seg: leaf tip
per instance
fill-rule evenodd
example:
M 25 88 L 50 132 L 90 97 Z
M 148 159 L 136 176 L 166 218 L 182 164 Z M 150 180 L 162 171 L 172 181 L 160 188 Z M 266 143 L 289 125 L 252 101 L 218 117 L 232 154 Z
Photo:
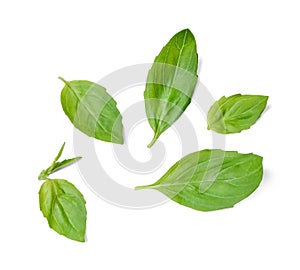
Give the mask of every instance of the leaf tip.
M 80 157 L 79 155 L 77 158 L 76 156 L 76 161 L 78 161 L 82 159 L 81 155 Z
M 181 32 L 185 32 L 189 34 L 192 34 L 192 31 L 188 28 L 183 29 Z

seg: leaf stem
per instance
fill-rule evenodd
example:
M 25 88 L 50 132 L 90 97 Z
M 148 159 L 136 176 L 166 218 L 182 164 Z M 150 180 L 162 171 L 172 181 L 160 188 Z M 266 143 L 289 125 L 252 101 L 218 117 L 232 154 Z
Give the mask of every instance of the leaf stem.
M 155 133 L 155 134 L 152 140 L 147 146 L 149 148 L 151 148 L 157 140 L 159 138 L 159 134 Z
M 133 189 L 138 190 L 146 189 L 148 187 L 146 186 L 137 186 Z
M 38 177 L 38 180 L 49 180 L 48 176 L 53 173 L 70 165 L 76 162 L 82 158 L 80 157 L 75 157 L 70 159 L 66 159 L 60 162 L 58 162 L 58 160 L 61 156 L 65 146 L 65 142 L 64 142 L 59 151 L 57 155 L 54 159 L 50 166 L 46 169 L 41 171 L 41 172 Z
M 59 79 L 66 84 L 68 84 L 68 82 L 63 78 L 59 76 L 58 79 Z
M 136 190 L 151 189 L 155 189 L 155 184 L 150 184 L 150 185 L 136 186 L 135 189 Z

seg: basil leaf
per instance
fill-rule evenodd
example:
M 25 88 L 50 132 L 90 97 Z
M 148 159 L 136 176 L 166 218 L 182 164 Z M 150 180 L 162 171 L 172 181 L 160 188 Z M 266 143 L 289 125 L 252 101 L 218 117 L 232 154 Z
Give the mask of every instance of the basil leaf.
M 81 159 L 81 157 L 74 157 L 76 158 L 66 159 L 60 162 L 56 162 L 53 167 L 51 173 L 55 172 L 74 163 Z
M 55 157 L 53 162 L 52 165 L 56 163 L 61 156 L 63 152 L 65 146 L 65 142 L 64 142 L 61 147 L 56 157 Z
M 122 123 L 122 118 L 120 113 L 116 106 L 116 101 L 107 93 L 105 88 L 93 82 L 81 80 L 76 80 L 68 82 L 63 79 L 64 78 L 59 77 L 65 84 L 65 85 L 61 93 L 61 103 L 64 111 L 74 126 L 87 135 L 95 138 L 101 140 L 114 143 L 123 144 Z
M 224 96 L 212 105 L 208 113 L 207 118 L 208 128 L 216 132 L 223 134 L 238 133 L 244 130 L 248 129 L 258 120 L 265 108 L 267 103 L 268 97 L 260 95 L 245 95 L 238 94 L 228 97 Z
M 65 180 L 59 179 L 55 179 L 53 180 L 46 180 L 41 187 L 39 193 L 39 200 L 40 208 L 45 218 L 47 218 L 49 226 L 58 233 L 65 236 L 70 239 L 82 242 L 84 242 L 84 239 L 86 227 L 86 214 L 85 201 L 83 196 L 77 188 L 72 184 Z
M 154 63 L 148 74 L 145 92 L 144 93 L 145 105 L 148 121 L 155 134 L 152 141 L 147 147 L 151 147 L 163 132 L 169 128 L 181 115 L 190 103 L 197 81 L 197 76 L 198 58 L 195 38 L 190 30 L 186 29 L 173 36 L 171 39 L 155 59 Z
M 137 190 L 142 189 L 154 189 L 161 192 L 176 202 L 185 206 L 198 210 L 209 211 L 233 207 L 234 205 L 250 195 L 259 185 L 262 179 L 263 174 L 262 157 L 254 154 L 241 154 L 234 151 L 212 150 L 203 150 L 188 155 L 183 158 L 173 165 L 164 176 L 163 176 L 155 183 L 151 185 L 136 187 Z
M 76 162 L 82 158 L 80 157 L 76 157 L 71 159 L 67 159 L 60 162 L 58 162 L 58 160 L 62 154 L 63 151 L 65 146 L 65 143 L 63 143 L 57 155 L 51 165 L 46 169 L 41 172 L 38 178 L 40 180 L 47 180 L 48 176 L 54 172 L 59 170 Z
M 49 179 L 48 176 L 52 173 L 73 163 L 80 159 L 82 157 L 76 157 L 71 159 L 67 159 L 60 162 L 58 160 L 61 156 L 65 146 L 65 142 L 61 147 L 57 155 L 51 165 L 45 170 L 41 172 L 38 178 L 40 180 L 46 180 L 41 187 L 39 193 L 39 200 L 40 208 L 44 215 L 47 219 L 50 227 L 60 234 L 74 240 L 84 242 L 84 238 L 86 225 L 86 214 L 85 201 L 79 190 L 72 184 L 65 180 L 59 179 Z

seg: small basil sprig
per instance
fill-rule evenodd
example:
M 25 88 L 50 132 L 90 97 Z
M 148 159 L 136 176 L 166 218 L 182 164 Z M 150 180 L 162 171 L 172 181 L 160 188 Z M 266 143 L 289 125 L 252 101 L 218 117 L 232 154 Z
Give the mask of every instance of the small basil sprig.
M 237 94 L 229 97 L 224 96 L 213 104 L 210 109 L 207 116 L 208 129 L 210 129 L 218 133 L 224 134 L 237 133 L 250 128 L 259 118 L 264 110 L 267 104 L 268 97 L 260 95 L 245 95 Z
M 123 141 L 122 124 L 122 117 L 116 105 L 116 101 L 107 93 L 106 89 L 98 84 L 84 80 L 67 81 L 60 77 L 58 78 L 65 83 L 65 85 L 61 93 L 61 103 L 64 111 L 74 126 L 87 135 L 103 141 L 111 142 L 119 144 L 123 144 L 124 140 Z
M 65 146 L 65 143 L 63 143 L 57 155 L 51 165 L 46 169 L 41 172 L 38 178 L 40 180 L 47 180 L 48 176 L 53 173 L 63 168 L 72 164 L 81 159 L 81 157 L 77 157 L 70 159 L 66 159 L 60 162 L 58 162 L 58 160 L 60 157 L 62 153 Z
M 144 189 L 152 189 L 160 191 L 174 201 L 180 204 L 197 210 L 206 211 L 217 210 L 232 207 L 237 203 L 249 196 L 259 185 L 262 179 L 263 174 L 262 157 L 254 154 L 241 154 L 234 151 L 212 150 L 204 150 L 187 155 L 183 158 L 173 165 L 156 183 L 149 185 L 136 187 L 137 190 Z
M 57 162 L 64 150 L 65 143 L 64 143 L 51 165 L 46 169 L 41 172 L 38 178 L 40 180 L 45 180 L 40 189 L 39 194 L 39 201 L 40 209 L 47 220 L 50 227 L 58 233 L 65 236 L 70 239 L 82 242 L 85 242 L 86 218 L 87 214 L 85 204 L 86 203 L 84 198 L 80 191 L 71 183 L 63 179 L 50 179 L 49 175 L 79 160 L 82 157 L 78 157 Z
M 190 103 L 194 92 L 198 77 L 197 75 L 198 59 L 196 41 L 192 33 L 189 29 L 185 29 L 174 35 L 155 59 L 153 64 L 148 74 L 145 91 L 144 93 L 145 105 L 148 121 L 154 132 L 154 137 L 148 147 L 151 147 L 163 132 L 169 128 L 182 114 Z

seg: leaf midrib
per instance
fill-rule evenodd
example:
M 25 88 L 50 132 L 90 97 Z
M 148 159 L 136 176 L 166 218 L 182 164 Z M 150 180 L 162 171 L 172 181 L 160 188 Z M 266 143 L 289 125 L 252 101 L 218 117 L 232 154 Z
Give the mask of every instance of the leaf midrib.
M 178 183 L 178 182 L 173 183 L 159 184 L 155 185 L 155 184 L 147 186 L 144 187 L 146 188 L 150 188 L 157 189 L 165 187 L 185 186 L 186 186 L 192 183 L 199 183 L 199 186 L 201 183 L 212 182 L 224 181 L 224 183 L 232 184 L 233 181 L 243 177 L 246 177 L 244 176 L 239 176 L 241 177 L 237 177 L 228 179 L 216 179 L 212 181 L 211 180 L 195 181 L 191 181 L 193 180 Z M 252 175 L 256 173 L 260 170 L 261 170 L 261 167 L 258 167 L 258 168 L 252 171 L 250 172 L 252 173 L 247 174 L 247 176 Z M 248 186 L 246 185 L 238 185 L 241 186 Z M 249 186 L 251 185 L 250 183 Z
M 186 43 L 186 39 L 188 31 L 189 30 L 185 30 L 184 38 L 183 39 L 183 43 L 180 49 L 178 59 L 177 57 L 175 73 L 172 77 L 172 80 L 169 88 L 171 89 L 173 88 L 174 78 L 175 78 L 177 74 L 177 70 L 178 64 L 180 61 L 182 57 L 182 53 Z M 164 118 L 163 116 L 167 114 L 164 113 L 166 112 L 167 102 L 164 105 L 162 111 L 161 109 L 161 113 L 156 130 L 155 135 L 157 135 L 159 134 L 159 130 L 162 123 L 161 119 L 165 119 Z M 171 95 L 172 90 L 167 92 L 169 93 L 168 94 L 167 100 L 168 102 Z M 164 64 L 166 63 L 166 59 L 168 55 L 169 51 L 168 49 L 168 53 L 167 51 L 165 58 L 163 65 Z M 164 86 L 163 86 L 164 88 L 166 87 Z M 174 42 L 173 40 L 172 42 Z
M 256 110 L 258 106 L 259 107 L 264 101 L 264 99 L 260 99 L 253 107 L 251 107 L 239 114 L 237 114 L 240 118 L 240 116 L 245 114 L 249 112 L 249 111 Z M 235 114 L 231 112 L 233 110 L 233 106 L 231 109 L 231 110 L 228 111 L 228 114 L 233 114 L 225 120 L 230 121 L 231 121 L 235 119 L 236 118 L 236 114 Z M 260 113 L 259 116 L 261 113 L 260 111 Z M 256 119 L 256 116 L 255 117 Z
M 105 127 L 101 124 L 101 121 L 98 121 L 98 120 L 95 116 L 90 110 L 88 106 L 87 107 L 83 101 L 82 103 L 82 98 L 79 97 L 79 96 L 74 89 L 73 89 L 68 81 L 63 80 L 64 82 L 71 91 L 79 101 L 80 102 L 77 104 L 82 104 L 86 109 L 89 113 L 93 117 L 97 124 L 98 125 L 108 134 L 110 134 L 114 139 L 118 140 L 118 138 L 111 132 Z M 105 102 L 102 98 L 103 97 L 99 96 L 100 99 Z M 82 90 L 82 86 L 80 86 L 81 88 Z M 84 94 L 87 95 L 87 94 L 88 93 Z

